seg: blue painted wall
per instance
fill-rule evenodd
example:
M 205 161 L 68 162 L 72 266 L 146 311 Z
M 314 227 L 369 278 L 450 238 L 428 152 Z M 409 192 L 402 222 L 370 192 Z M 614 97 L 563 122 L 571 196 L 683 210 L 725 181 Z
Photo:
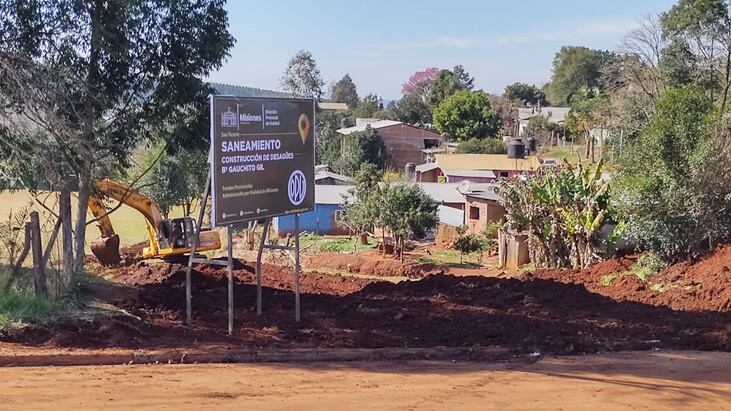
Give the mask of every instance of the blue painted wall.
M 341 210 L 340 205 L 330 204 L 315 204 L 315 210 L 300 215 L 300 230 L 303 232 L 308 232 L 320 235 L 341 235 L 348 234 L 347 230 L 336 223 L 336 211 Z M 274 218 L 274 230 L 279 235 L 294 234 L 294 215 L 287 215 Z

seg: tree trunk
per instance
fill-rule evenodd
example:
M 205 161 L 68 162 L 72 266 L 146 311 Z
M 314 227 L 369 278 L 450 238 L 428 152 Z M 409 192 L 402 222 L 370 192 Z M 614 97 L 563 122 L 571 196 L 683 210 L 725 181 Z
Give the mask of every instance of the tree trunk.
M 91 181 L 87 174 L 86 176 L 79 176 L 78 206 L 77 204 L 74 250 L 75 254 L 74 257 L 73 272 L 81 272 L 84 266 L 85 252 L 85 238 L 88 202 L 91 190 Z
M 62 248 L 63 262 L 62 276 L 63 288 L 69 290 L 73 278 L 74 266 L 73 232 L 72 228 L 71 193 L 67 188 L 63 188 L 59 195 L 59 217 L 61 221 Z
M 588 159 L 589 159 L 590 154 L 591 140 L 590 132 L 591 131 L 587 130 L 586 141 L 585 158 Z

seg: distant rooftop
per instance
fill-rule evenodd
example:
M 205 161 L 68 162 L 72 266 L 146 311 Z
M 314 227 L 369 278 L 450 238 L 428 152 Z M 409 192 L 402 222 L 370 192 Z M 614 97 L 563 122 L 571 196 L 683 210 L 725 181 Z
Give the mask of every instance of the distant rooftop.
M 539 109 L 538 107 L 520 108 L 518 109 L 519 121 L 526 121 L 533 117 L 541 116 L 546 118 L 553 123 L 563 123 L 565 120 L 570 110 L 570 107 L 547 107 L 542 107 Z
M 504 170 L 527 171 L 537 170 L 541 164 L 539 159 L 534 156 L 518 159 L 509 158 L 504 154 L 435 154 L 435 163 L 443 170 Z
M 364 121 L 355 126 L 351 127 L 343 128 L 336 131 L 341 134 L 346 135 L 350 134 L 354 132 L 358 132 L 365 131 L 368 126 L 374 129 L 376 129 L 398 125 L 403 125 L 404 123 L 398 121 L 388 120 L 376 120 L 372 121 Z

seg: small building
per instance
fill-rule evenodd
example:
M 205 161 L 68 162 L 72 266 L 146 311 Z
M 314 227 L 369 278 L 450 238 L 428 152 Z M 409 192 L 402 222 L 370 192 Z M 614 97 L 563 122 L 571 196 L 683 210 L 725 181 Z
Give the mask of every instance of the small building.
M 523 136 L 525 128 L 527 127 L 531 119 L 535 117 L 545 117 L 549 123 L 564 124 L 567 116 L 570 111 L 570 107 L 547 107 L 535 106 L 537 107 L 518 108 L 518 136 Z
M 344 201 L 349 195 L 350 185 L 315 185 L 315 210 L 300 214 L 300 231 L 323 235 L 344 235 L 349 234 L 349 231 L 338 223 L 342 218 L 342 205 Z M 273 228 L 275 233 L 280 236 L 295 233 L 294 215 L 288 215 L 273 218 Z
M 474 183 L 491 183 L 500 178 L 507 178 L 534 172 L 542 166 L 539 158 L 535 156 L 523 158 L 509 158 L 504 154 L 434 154 L 435 162 L 416 165 L 414 177 L 416 181 L 427 182 L 455 182 L 468 181 Z
M 465 197 L 465 223 L 468 228 L 468 232 L 475 233 L 480 233 L 491 223 L 497 221 L 503 221 L 506 211 L 504 207 L 500 204 L 501 198 L 494 190 L 494 186 L 490 185 L 472 185 L 463 193 Z
M 315 167 L 315 185 L 351 185 L 353 180 L 349 177 L 329 171 L 329 167 L 326 165 L 319 165 Z
M 357 118 L 355 126 L 339 129 L 337 133 L 346 136 L 354 132 L 365 131 L 367 127 L 371 127 L 384 143 L 388 164 L 397 170 L 403 170 L 408 163 L 419 164 L 425 162 L 425 157 L 432 156 L 431 152 L 424 152 L 425 149 L 432 149 L 440 147 L 443 142 L 442 136 L 434 131 L 407 124 L 399 121 Z
M 464 210 L 465 199 L 464 195 L 460 192 L 461 185 L 457 183 L 443 183 L 421 182 L 417 184 L 428 196 L 441 205 L 460 210 Z

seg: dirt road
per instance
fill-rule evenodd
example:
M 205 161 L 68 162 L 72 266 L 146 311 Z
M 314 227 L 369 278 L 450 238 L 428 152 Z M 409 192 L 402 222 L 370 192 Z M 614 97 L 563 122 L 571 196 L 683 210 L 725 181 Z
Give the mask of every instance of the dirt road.
M 548 358 L 532 364 L 428 363 L 349 363 L 112 366 L 22 368 L 0 368 L 1 409 L 121 409 L 192 410 L 197 409 L 334 410 L 422 410 L 439 409 L 478 410 L 554 410 L 731 409 L 731 353 L 671 352 L 637 352 L 579 357 Z

